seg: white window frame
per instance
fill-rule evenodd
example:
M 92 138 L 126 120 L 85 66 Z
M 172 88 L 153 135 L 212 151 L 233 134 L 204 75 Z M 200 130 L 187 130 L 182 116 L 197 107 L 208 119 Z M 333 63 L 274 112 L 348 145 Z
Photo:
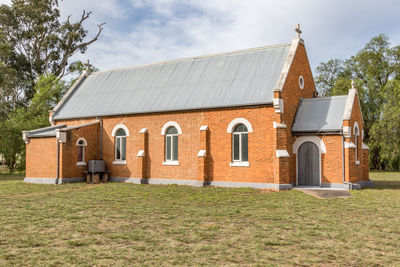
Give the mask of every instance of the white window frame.
M 121 124 L 118 124 L 113 128 L 112 133 L 112 137 L 115 137 L 117 132 L 119 129 L 123 129 L 124 130 L 127 137 L 129 136 L 129 130 L 126 125 L 119 123 Z
M 227 133 L 232 133 L 235 128 L 238 124 L 243 124 L 247 127 L 248 131 L 248 133 L 253 132 L 253 130 L 252 126 L 250 122 L 244 118 L 234 118 L 229 124 L 227 128 Z
M 87 142 L 85 138 L 79 138 L 76 143 L 77 148 L 78 147 L 82 147 L 82 161 L 77 161 L 77 166 L 84 166 L 86 165 L 85 158 L 85 147 L 87 146 Z M 83 144 L 80 144 L 81 141 L 83 141 Z
M 126 141 L 127 133 L 125 129 L 124 128 L 120 128 L 115 131 L 115 138 L 114 143 L 115 141 L 114 150 L 115 148 L 114 154 L 114 158 L 116 160 L 112 163 L 117 164 L 122 164 L 126 163 L 126 151 L 127 145 Z M 122 159 L 122 139 L 125 138 L 125 159 Z M 116 132 L 117 133 L 119 129 L 120 129 L 124 130 L 125 134 L 124 136 L 116 136 Z M 120 157 L 118 160 L 117 155 L 117 143 L 118 138 L 119 140 L 120 148 L 119 146 L 120 152 Z
M 360 134 L 359 126 L 357 122 L 355 122 L 354 125 L 353 133 L 354 137 L 355 149 L 355 164 L 358 165 L 360 164 L 360 162 L 358 158 L 358 137 Z
M 299 87 L 302 91 L 304 89 L 305 81 L 304 82 L 304 78 L 301 74 L 299 77 Z
M 247 137 L 249 137 L 248 135 L 249 131 L 247 127 L 243 124 L 247 129 L 247 132 L 234 132 L 234 129 L 242 123 L 236 124 L 232 131 L 232 145 L 231 149 L 232 157 L 232 161 L 230 165 L 231 166 L 249 166 L 248 161 L 249 160 L 244 161 L 242 158 L 242 136 L 243 134 L 247 134 Z M 237 160 L 235 160 L 234 155 L 235 146 L 234 145 L 234 136 L 237 135 L 239 136 L 239 159 Z M 248 148 L 247 155 L 249 150 Z
M 167 130 L 172 126 L 176 128 L 178 132 L 178 135 L 182 134 L 182 130 L 180 126 L 177 122 L 173 121 L 168 121 L 168 122 L 164 124 L 161 130 L 161 135 L 166 135 Z
M 165 145 L 164 165 L 179 165 L 179 156 L 178 154 L 176 160 L 173 159 L 174 151 L 174 138 L 176 135 L 177 139 L 177 143 L 178 151 L 176 152 L 179 152 L 179 132 L 176 134 L 170 134 L 166 133 L 171 127 L 174 127 L 178 132 L 178 129 L 174 126 L 170 126 L 165 132 L 165 141 L 164 139 Z M 170 137 L 171 139 L 170 145 L 171 157 L 169 160 L 167 157 L 167 138 Z M 178 164 L 174 164 L 174 163 L 178 163 Z

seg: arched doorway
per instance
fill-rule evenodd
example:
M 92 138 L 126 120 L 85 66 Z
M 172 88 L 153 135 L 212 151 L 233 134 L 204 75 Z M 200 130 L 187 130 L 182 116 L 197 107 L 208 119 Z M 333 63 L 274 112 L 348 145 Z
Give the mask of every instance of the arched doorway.
M 298 157 L 298 186 L 320 186 L 320 152 L 318 146 L 312 142 L 308 141 L 300 145 L 297 155 Z

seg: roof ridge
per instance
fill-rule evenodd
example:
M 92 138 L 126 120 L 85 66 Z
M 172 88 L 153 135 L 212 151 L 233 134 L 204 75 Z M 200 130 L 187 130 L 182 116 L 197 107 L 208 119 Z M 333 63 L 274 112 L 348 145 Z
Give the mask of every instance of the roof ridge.
M 236 54 L 254 51 L 272 48 L 274 48 L 286 46 L 290 46 L 292 44 L 290 43 L 283 43 L 281 44 L 273 45 L 257 47 L 253 48 L 242 49 L 225 52 L 208 54 L 197 56 L 180 58 L 176 59 L 173 59 L 151 63 L 144 64 L 126 67 L 121 67 L 108 70 L 94 72 L 89 75 L 99 74 L 109 72 L 121 70 L 125 70 L 143 68 L 145 67 L 158 65 L 175 62 L 179 62 L 184 61 L 197 59 L 210 57 L 214 57 L 226 55 Z
M 328 100 L 334 98 L 347 98 L 347 95 L 338 95 L 334 96 L 328 96 L 324 97 L 312 98 L 305 98 L 302 100 L 307 101 L 313 101 Z

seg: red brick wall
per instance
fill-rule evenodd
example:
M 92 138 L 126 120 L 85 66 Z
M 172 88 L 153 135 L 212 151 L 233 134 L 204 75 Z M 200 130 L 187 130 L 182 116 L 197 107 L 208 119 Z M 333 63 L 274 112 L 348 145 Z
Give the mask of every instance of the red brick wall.
M 350 171 L 350 181 L 353 182 L 364 180 L 364 176 L 363 171 L 365 161 L 363 156 L 362 147 L 362 135 L 363 125 L 361 112 L 360 107 L 358 100 L 358 96 L 357 94 L 353 104 L 352 114 L 350 118 L 349 125 L 351 128 L 351 137 L 350 139 L 358 148 L 357 158 L 360 163 L 359 165 L 355 165 L 355 149 L 351 149 L 352 157 L 352 161 L 349 165 L 351 170 Z M 354 125 L 356 121 L 359 126 L 359 135 L 357 139 L 357 144 L 355 144 Z M 368 164 L 368 162 L 365 163 Z
M 343 183 L 343 163 L 342 140 L 342 135 L 327 135 L 325 136 L 319 136 L 319 138 L 322 138 L 327 150 L 325 154 L 321 154 L 321 171 L 322 183 Z
M 293 153 L 292 149 L 292 145 L 296 139 L 292 135 L 291 130 L 299 102 L 301 98 L 312 98 L 313 94 L 316 90 L 310 66 L 305 48 L 303 44 L 300 43 L 290 69 L 280 97 L 284 100 L 284 111 L 281 120 L 287 124 L 286 133 L 286 149 L 290 155 L 289 160 L 289 178 L 291 183 L 296 183 L 296 157 Z M 299 84 L 299 76 L 302 75 L 304 79 L 304 89 L 300 89 Z
M 369 160 L 368 162 L 369 156 L 369 151 L 368 149 L 364 149 L 363 152 L 363 160 L 362 164 L 363 172 L 363 180 L 365 181 L 369 180 Z
M 209 128 L 209 148 L 207 161 L 208 165 L 207 173 L 215 181 L 262 182 L 273 183 L 273 159 L 275 151 L 272 123 L 275 110 L 271 107 L 252 107 L 249 108 L 223 109 L 213 110 L 131 115 L 103 118 L 104 136 L 103 157 L 106 161 L 107 168 L 113 177 L 142 177 L 139 166 L 140 160 L 136 155 L 140 148 L 140 136 L 139 131 L 143 128 L 148 128 L 148 151 L 146 151 L 147 169 L 147 176 L 151 178 L 190 179 L 196 180 L 198 175 L 198 159 L 197 154 L 200 149 L 200 127 L 207 124 Z M 251 123 L 253 130 L 249 135 L 249 167 L 230 167 L 231 157 L 231 134 L 227 133 L 227 127 L 234 118 L 245 118 Z M 178 152 L 179 166 L 164 166 L 164 137 L 161 133 L 162 126 L 169 121 L 176 121 L 182 129 L 182 133 L 179 137 L 179 145 Z M 124 124 L 129 130 L 127 141 L 126 165 L 114 165 L 114 137 L 112 137 L 112 131 L 115 126 L 120 123 Z M 84 120 L 58 121 L 70 125 L 75 125 L 91 121 L 93 119 Z M 63 166 L 72 166 L 72 163 L 63 163 Z M 69 172 L 63 168 L 63 173 Z
M 50 137 L 46 138 L 31 138 L 29 144 L 26 145 L 26 177 L 49 178 L 56 178 L 57 174 L 57 143 L 55 137 Z
M 82 137 L 86 139 L 88 145 L 84 147 L 85 151 L 84 159 L 86 163 L 89 160 L 95 159 L 99 159 L 99 124 L 92 125 L 67 131 L 67 139 L 66 143 L 61 143 L 60 146 L 61 147 L 60 152 L 60 171 L 60 177 L 64 178 L 68 178 L 83 177 L 83 171 L 87 170 L 87 166 L 77 166 L 78 155 L 76 143 L 78 139 Z

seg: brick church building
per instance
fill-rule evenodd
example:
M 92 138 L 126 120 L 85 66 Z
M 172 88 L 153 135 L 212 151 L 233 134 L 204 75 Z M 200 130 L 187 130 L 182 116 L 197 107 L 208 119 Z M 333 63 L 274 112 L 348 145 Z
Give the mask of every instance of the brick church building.
M 23 137 L 26 144 L 26 183 L 59 183 L 83 181 L 88 160 L 103 159 L 112 181 L 157 184 L 171 184 L 200 186 L 207 185 L 233 187 L 248 187 L 281 190 L 299 186 L 358 188 L 370 185 L 368 163 L 368 148 L 363 142 L 363 120 L 357 90 L 352 87 L 345 96 L 318 97 L 303 40 L 297 27 L 298 34 L 291 43 L 175 60 L 133 67 L 97 72 L 85 71 L 57 105 L 50 113 L 51 127 L 23 132 Z

